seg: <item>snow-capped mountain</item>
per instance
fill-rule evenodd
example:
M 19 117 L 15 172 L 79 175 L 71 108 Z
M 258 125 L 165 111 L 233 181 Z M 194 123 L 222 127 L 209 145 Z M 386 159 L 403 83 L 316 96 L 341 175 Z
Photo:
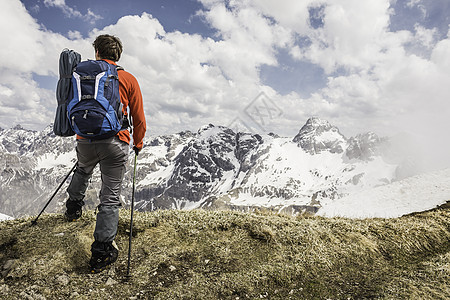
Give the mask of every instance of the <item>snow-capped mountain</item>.
M 332 125 L 327 121 L 314 117 L 307 120 L 306 124 L 301 128 L 298 134 L 294 137 L 293 142 L 297 143 L 299 147 L 300 147 L 310 154 L 319 154 L 324 151 L 334 153 L 342 153 L 346 147 L 347 141 L 345 137 L 340 133 L 338 128 Z
M 388 184 L 400 178 L 415 175 L 402 165 L 405 160 L 397 154 L 392 155 L 389 138 L 380 138 L 373 133 L 365 133 L 347 139 L 340 133 L 338 128 L 319 118 L 310 118 L 295 137 L 280 137 L 274 134 L 264 135 L 236 132 L 226 127 L 210 125 L 203 126 L 196 133 L 186 132 L 144 139 L 144 148 L 139 155 L 135 194 L 136 208 L 140 210 L 201 208 L 208 209 L 218 209 L 227 208 L 244 210 L 255 206 L 293 213 L 304 211 L 317 212 L 323 205 L 332 203 L 365 190 Z M 51 125 L 40 132 L 27 130 L 17 127 L 0 131 L 0 212 L 15 217 L 27 214 L 37 214 L 76 161 L 74 138 L 62 138 L 54 136 Z M 85 200 L 88 207 L 95 207 L 100 184 L 99 171 L 93 177 Z M 122 199 L 125 206 L 131 199 L 133 155 L 130 155 L 130 164 L 124 179 Z M 47 211 L 61 211 L 67 196 L 65 192 L 67 183 L 57 195 Z
M 24 129 L 19 126 L 9 129 L 0 129 L 0 212 L 15 217 L 27 214 L 36 214 L 43 206 L 43 204 L 71 167 L 75 163 L 74 140 L 55 137 L 52 131 L 52 126 L 48 126 L 44 131 L 33 131 Z

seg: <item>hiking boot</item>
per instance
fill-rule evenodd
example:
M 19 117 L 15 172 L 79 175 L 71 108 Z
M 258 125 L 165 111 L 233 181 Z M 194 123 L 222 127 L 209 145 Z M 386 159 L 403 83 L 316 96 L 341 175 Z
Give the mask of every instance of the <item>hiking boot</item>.
M 66 203 L 66 211 L 64 215 L 67 221 L 72 222 L 78 220 L 82 215 L 82 203 L 76 202 L 69 199 Z
M 92 253 L 92 256 L 89 262 L 90 268 L 90 273 L 97 273 L 101 272 L 106 269 L 106 267 L 110 265 L 116 261 L 118 256 L 118 250 L 113 244 L 113 242 L 108 242 L 104 243 L 95 241 L 92 245 L 91 249 Z

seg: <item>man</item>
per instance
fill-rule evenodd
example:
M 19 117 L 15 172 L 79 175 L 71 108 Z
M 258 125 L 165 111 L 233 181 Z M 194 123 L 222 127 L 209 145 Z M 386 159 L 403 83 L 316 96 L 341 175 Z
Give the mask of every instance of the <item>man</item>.
M 68 189 L 69 198 L 66 203 L 66 211 L 65 216 L 68 221 L 74 221 L 81 217 L 83 201 L 87 187 L 95 166 L 100 165 L 102 184 L 99 195 L 100 203 L 98 210 L 94 235 L 95 240 L 91 247 L 92 256 L 90 262 L 91 272 L 98 273 L 117 260 L 118 251 L 113 242 L 117 232 L 119 213 L 121 188 L 129 153 L 130 133 L 126 125 L 119 132 L 115 137 L 99 140 L 90 140 L 77 136 L 77 144 L 76 148 L 78 161 L 77 166 Z M 143 145 L 143 140 L 146 130 L 146 124 L 143 106 L 143 101 L 139 85 L 135 77 L 126 71 L 118 69 L 120 99 L 123 105 L 123 111 L 126 115 L 128 107 L 133 121 L 133 148 L 137 156 Z M 109 35 L 99 35 L 93 43 L 97 60 L 102 60 L 115 65 L 120 58 L 123 49 L 121 41 L 117 37 Z

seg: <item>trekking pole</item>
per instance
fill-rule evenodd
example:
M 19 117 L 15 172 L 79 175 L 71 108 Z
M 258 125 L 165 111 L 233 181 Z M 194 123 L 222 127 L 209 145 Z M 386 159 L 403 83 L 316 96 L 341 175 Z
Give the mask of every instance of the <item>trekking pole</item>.
M 36 225 L 37 223 L 37 221 L 40 216 L 44 211 L 50 203 L 57 193 L 61 187 L 65 182 L 70 175 L 75 169 L 77 165 L 77 162 L 76 162 L 70 171 L 65 177 L 64 179 L 57 188 L 53 194 L 44 207 L 36 218 L 36 219 L 31 222 L 31 225 Z
M 132 236 L 133 220 L 134 204 L 135 184 L 136 171 L 137 159 L 137 154 L 135 154 L 134 163 L 133 181 L 132 186 L 132 193 L 131 210 L 130 227 L 129 232 L 130 230 L 129 237 L 128 257 L 127 269 L 126 278 L 130 278 L 131 277 L 130 272 L 131 250 Z

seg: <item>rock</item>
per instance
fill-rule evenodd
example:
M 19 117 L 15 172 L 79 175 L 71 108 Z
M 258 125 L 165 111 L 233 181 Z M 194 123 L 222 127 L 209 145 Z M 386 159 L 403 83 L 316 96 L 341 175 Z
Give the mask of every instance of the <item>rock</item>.
M 4 284 L 3 284 L 1 285 L 0 286 L 0 293 L 5 294 L 7 294 L 8 293 L 10 289 L 8 285 Z
M 14 259 L 9 259 L 11 260 L 7 260 L 3 266 L 3 270 L 10 270 L 13 266 L 16 260 Z
M 60 275 L 55 278 L 55 280 L 57 283 L 58 284 L 64 286 L 68 285 L 70 281 L 70 278 L 66 275 Z
M 114 276 L 115 274 L 115 267 L 113 266 L 108 270 L 107 274 L 110 276 Z
M 0 273 L 1 277 L 6 277 L 10 271 L 13 267 L 15 263 L 16 260 L 14 259 L 9 259 L 11 260 L 7 260 L 0 270 Z
M 359 134 L 354 137 L 351 137 L 348 141 L 349 146 L 346 151 L 346 156 L 350 159 L 358 159 L 366 161 L 370 160 L 374 156 L 382 154 L 382 148 L 386 146 L 387 141 L 385 139 L 379 138 L 375 133 L 369 132 L 363 134 Z
M 19 294 L 20 298 L 20 299 L 33 300 L 34 300 L 32 296 L 27 293 L 23 291 Z
M 31 295 L 32 299 L 37 300 L 46 300 L 46 298 L 42 295 L 32 292 Z
M 256 133 L 255 135 L 251 134 L 241 133 L 236 134 L 236 147 L 234 151 L 235 156 L 239 160 L 240 164 L 240 172 L 245 172 L 249 170 L 253 165 L 254 161 L 249 153 L 263 143 L 262 137 Z
M 169 265 L 169 270 L 172 272 L 176 270 L 176 267 L 172 265 L 170 267 Z
M 117 281 L 116 281 L 110 277 L 109 277 L 107 281 L 106 280 L 106 285 L 109 286 L 117 284 Z

